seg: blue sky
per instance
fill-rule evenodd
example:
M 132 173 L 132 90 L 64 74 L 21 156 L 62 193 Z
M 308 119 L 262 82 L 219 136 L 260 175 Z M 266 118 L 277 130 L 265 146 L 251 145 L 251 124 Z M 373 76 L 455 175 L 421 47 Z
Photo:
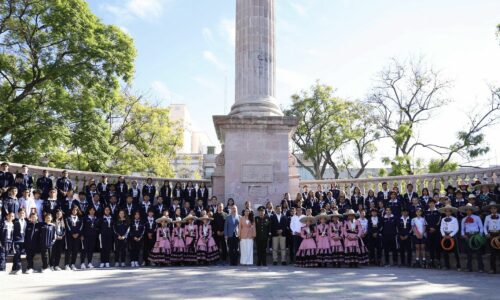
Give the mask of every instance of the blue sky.
M 382 0 L 372 1 L 350 0 L 276 0 L 277 20 L 277 97 L 283 106 L 290 104 L 290 95 L 308 87 L 317 79 L 335 87 L 339 96 L 351 99 L 362 99 L 368 92 L 378 72 L 394 57 L 402 59 L 422 56 L 454 83 L 448 94 L 453 102 L 437 114 L 419 132 L 420 139 L 429 143 L 451 144 L 455 134 L 466 121 L 466 116 L 486 100 L 489 94 L 488 84 L 500 85 L 500 45 L 495 36 L 495 27 L 500 21 L 500 0 L 467 1 L 463 0 L 404 0 Z M 90 7 L 105 23 L 118 25 L 133 37 L 138 52 L 134 89 L 165 105 L 172 103 L 186 103 L 197 127 L 207 131 L 213 142 L 217 143 L 211 115 L 227 113 L 234 100 L 234 32 L 235 0 L 89 0 Z M 483 165 L 500 164 L 500 141 L 497 126 L 487 131 L 487 139 L 492 151 L 477 163 Z M 378 149 L 391 151 L 386 142 L 381 142 Z M 421 151 L 416 154 L 427 159 L 430 153 Z M 376 159 L 370 166 L 381 166 Z

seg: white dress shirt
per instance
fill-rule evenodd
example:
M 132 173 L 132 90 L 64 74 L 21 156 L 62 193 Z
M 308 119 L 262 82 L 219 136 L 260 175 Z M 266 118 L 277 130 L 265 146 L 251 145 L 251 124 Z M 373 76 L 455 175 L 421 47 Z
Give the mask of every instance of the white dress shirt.
M 491 233 L 500 231 L 500 218 L 498 214 L 496 215 L 496 219 L 493 219 L 491 215 L 486 216 L 484 224 L 484 232 L 486 235 Z
M 448 217 L 446 217 L 441 219 L 441 223 L 440 230 L 442 236 L 445 236 L 447 232 L 449 236 L 453 237 L 458 233 L 459 229 L 459 227 L 458 222 L 456 218 L 452 216 Z M 449 221 L 446 220 L 449 219 Z

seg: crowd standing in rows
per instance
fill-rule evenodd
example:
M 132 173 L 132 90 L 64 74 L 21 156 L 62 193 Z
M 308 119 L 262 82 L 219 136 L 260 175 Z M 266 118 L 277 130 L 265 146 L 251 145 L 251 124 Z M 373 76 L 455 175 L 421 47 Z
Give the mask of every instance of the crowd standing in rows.
M 299 267 L 357 267 L 361 265 L 389 266 L 394 265 L 423 268 L 450 268 L 450 255 L 454 256 L 456 270 L 462 270 L 460 252 L 466 253 L 466 271 L 473 271 L 472 259 L 477 259 L 477 271 L 484 272 L 482 253 L 490 252 L 490 273 L 497 273 L 497 259 L 500 254 L 499 185 L 475 183 L 471 185 L 448 186 L 445 193 L 424 188 L 418 194 L 410 183 L 402 195 L 397 187 L 390 189 L 385 181 L 377 194 L 372 189 L 364 196 L 358 187 L 353 187 L 350 199 L 334 185 L 325 192 L 320 185 L 315 192 L 306 187 L 293 200 L 287 192 L 276 207 L 270 200 L 255 212 L 249 200 L 240 212 L 233 199 L 229 198 L 225 205 L 215 197 L 210 197 L 206 185 L 195 186 L 189 181 L 184 188 L 179 182 L 172 185 L 166 180 L 158 191 L 151 178 L 141 187 L 134 180 L 129 187 L 123 176 L 111 184 L 104 175 L 98 184 L 92 180 L 86 184 L 84 189 L 75 195 L 72 182 L 65 170 L 54 184 L 46 171 L 34 182 L 27 167 L 23 165 L 23 172 L 15 175 L 9 172 L 9 165 L 3 162 L 0 166 L 1 219 L 0 224 L 0 270 L 4 274 L 7 256 L 13 254 L 12 275 L 21 272 L 21 255 L 26 253 L 27 273 L 33 273 L 35 256 L 40 254 L 42 262 L 42 271 L 76 270 L 78 257 L 80 269 L 92 268 L 125 267 L 128 261 L 131 267 L 154 265 L 165 266 L 224 264 L 229 257 L 229 265 L 254 265 L 254 251 L 256 251 L 256 266 L 267 266 L 267 253 L 272 252 L 272 265 L 291 263 Z M 100 252 L 99 264 L 93 260 L 95 252 Z M 59 262 L 64 252 L 64 263 Z

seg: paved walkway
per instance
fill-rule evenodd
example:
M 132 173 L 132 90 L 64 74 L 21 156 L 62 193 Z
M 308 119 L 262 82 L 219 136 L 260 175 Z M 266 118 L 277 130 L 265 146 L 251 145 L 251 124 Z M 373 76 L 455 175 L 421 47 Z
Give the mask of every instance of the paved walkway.
M 53 272 L 45 274 L 13 275 L 0 276 L 1 298 L 6 299 L 118 299 L 303 299 L 384 299 L 422 299 L 432 297 L 432 299 L 458 299 L 463 295 L 468 299 L 500 299 L 497 293 L 500 282 L 500 275 L 494 275 L 450 271 L 395 268 L 325 269 L 299 269 L 292 266 L 259 268 L 255 267 L 218 267 L 155 268 L 90 270 Z

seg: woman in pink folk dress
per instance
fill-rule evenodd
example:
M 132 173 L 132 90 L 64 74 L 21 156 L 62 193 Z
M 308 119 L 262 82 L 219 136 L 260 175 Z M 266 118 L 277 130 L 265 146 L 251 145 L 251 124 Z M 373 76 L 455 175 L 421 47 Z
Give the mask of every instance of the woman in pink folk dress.
M 317 214 L 316 219 L 319 223 L 315 229 L 315 235 L 317 247 L 316 255 L 317 259 L 318 266 L 322 267 L 326 267 L 328 263 L 332 263 L 332 251 L 330 241 L 330 227 L 326 222 L 329 217 L 326 213 L 322 213 L 318 215 Z
M 363 230 L 360 222 L 355 219 L 356 213 L 351 208 L 343 215 L 347 216 L 347 220 L 344 223 L 343 230 L 345 253 L 345 262 L 349 264 L 349 267 L 358 267 L 359 264 L 367 263 L 367 255 L 366 251 L 362 251 L 365 247 L 362 241 Z
M 199 238 L 197 244 L 197 256 L 199 264 L 211 264 L 216 263 L 219 259 L 219 250 L 217 246 L 213 237 L 212 227 L 209 221 L 212 220 L 209 216 L 205 215 L 197 219 L 202 222 L 198 230 Z
M 314 239 L 314 229 L 312 225 L 317 220 L 311 216 L 305 216 L 300 219 L 300 223 L 305 223 L 305 226 L 301 228 L 301 233 L 302 241 L 296 254 L 296 266 L 301 267 L 317 267 L 316 252 L 316 243 Z
M 172 230 L 172 251 L 170 260 L 172 265 L 182 265 L 184 262 L 184 255 L 186 251 L 186 247 L 184 239 L 184 230 L 182 227 L 183 221 L 179 216 L 173 221 L 174 227 Z
M 189 215 L 184 218 L 183 222 L 185 223 L 184 228 L 184 232 L 186 251 L 184 255 L 184 263 L 186 264 L 193 265 L 197 263 L 196 245 L 198 237 L 198 226 L 195 225 L 194 222 L 197 218 L 193 215 Z
M 168 224 L 172 222 L 171 218 L 165 217 L 160 217 L 155 222 L 161 225 L 156 229 L 156 241 L 149 255 L 149 260 L 154 263 L 158 265 L 166 265 L 170 264 L 171 246 L 171 233 Z
M 340 215 L 336 209 L 331 216 L 332 220 L 329 225 L 330 227 L 330 242 L 332 249 L 332 260 L 334 267 L 340 268 L 342 263 L 344 262 L 344 258 L 343 235 L 343 224 L 340 220 L 341 214 Z

